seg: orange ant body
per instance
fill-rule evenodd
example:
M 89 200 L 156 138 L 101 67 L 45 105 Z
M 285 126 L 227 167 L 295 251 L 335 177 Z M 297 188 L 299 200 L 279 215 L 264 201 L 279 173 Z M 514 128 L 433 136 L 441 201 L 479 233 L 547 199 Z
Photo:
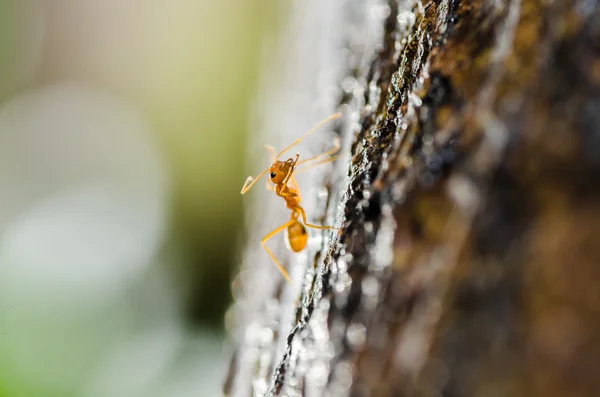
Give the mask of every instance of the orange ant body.
M 270 232 L 261 239 L 261 244 L 276 265 L 286 281 L 290 282 L 290 278 L 287 272 L 279 262 L 275 256 L 266 245 L 267 240 L 283 230 L 286 229 L 288 247 L 295 252 L 301 252 L 305 247 L 309 238 L 306 227 L 318 229 L 337 229 L 331 226 L 320 226 L 308 223 L 305 211 L 300 205 L 301 199 L 299 189 L 293 174 L 297 166 L 311 162 L 312 164 L 301 170 L 306 170 L 315 166 L 335 160 L 334 154 L 341 148 L 337 137 L 333 148 L 325 152 L 299 162 L 299 154 L 284 161 L 277 160 L 282 154 L 297 144 L 327 122 L 341 117 L 341 113 L 337 113 L 322 121 L 290 145 L 277 154 L 273 146 L 265 145 L 271 156 L 271 163 L 270 167 L 261 172 L 256 178 L 248 177 L 240 193 L 245 194 L 261 176 L 269 171 L 269 179 L 266 186 L 278 196 L 284 198 L 287 208 L 291 210 L 290 220 Z M 269 185 L 269 181 L 274 184 L 274 188 Z M 288 183 L 292 184 L 291 188 Z

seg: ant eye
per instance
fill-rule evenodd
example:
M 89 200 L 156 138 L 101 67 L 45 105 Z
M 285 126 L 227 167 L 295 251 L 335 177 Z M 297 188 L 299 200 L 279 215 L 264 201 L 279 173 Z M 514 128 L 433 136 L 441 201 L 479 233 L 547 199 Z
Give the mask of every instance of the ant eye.
M 270 175 L 271 178 L 275 178 L 276 177 L 276 173 L 275 172 L 271 172 Z

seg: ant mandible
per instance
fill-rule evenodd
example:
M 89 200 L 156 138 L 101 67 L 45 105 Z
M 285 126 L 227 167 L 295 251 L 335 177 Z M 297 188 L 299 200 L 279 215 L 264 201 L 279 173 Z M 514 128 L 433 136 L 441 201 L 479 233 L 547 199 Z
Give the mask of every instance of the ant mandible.
M 317 229 L 332 229 L 341 230 L 331 226 L 320 226 L 308 223 L 305 211 L 300 205 L 300 195 L 299 188 L 293 174 L 298 166 L 312 162 L 305 168 L 298 170 L 298 173 L 318 165 L 333 161 L 340 146 L 339 137 L 335 139 L 333 148 L 321 154 L 299 161 L 299 154 L 284 161 L 278 160 L 281 155 L 294 146 L 328 122 L 341 117 L 342 113 L 336 113 L 322 121 L 287 147 L 277 154 L 273 146 L 265 145 L 271 156 L 271 165 L 256 177 L 248 177 L 241 191 L 243 196 L 265 173 L 269 172 L 269 180 L 267 180 L 267 189 L 274 191 L 276 195 L 282 197 L 285 201 L 287 208 L 291 210 L 290 220 L 270 232 L 261 239 L 261 245 L 274 262 L 285 279 L 290 283 L 290 276 L 265 243 L 272 237 L 287 228 L 287 245 L 293 252 L 299 252 L 305 248 L 308 238 L 306 227 Z M 269 186 L 269 181 L 273 183 L 274 187 Z M 302 223 L 298 220 L 302 217 Z M 291 181 L 292 187 L 288 186 Z

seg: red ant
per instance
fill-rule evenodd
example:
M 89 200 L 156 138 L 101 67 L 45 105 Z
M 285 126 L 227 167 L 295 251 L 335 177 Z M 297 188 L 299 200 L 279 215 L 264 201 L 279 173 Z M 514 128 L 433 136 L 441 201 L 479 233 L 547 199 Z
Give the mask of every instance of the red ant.
M 291 210 L 290 220 L 270 232 L 261 239 L 261 244 L 274 262 L 285 279 L 290 283 L 290 277 L 286 271 L 266 245 L 266 241 L 282 230 L 287 229 L 287 245 L 293 252 L 299 252 L 305 248 L 308 238 L 306 227 L 318 229 L 333 229 L 340 230 L 332 226 L 320 226 L 307 223 L 305 210 L 300 205 L 300 192 L 293 174 L 297 166 L 311 162 L 313 163 L 298 172 L 335 160 L 336 156 L 334 156 L 340 147 L 339 137 L 335 139 L 333 148 L 321 154 L 299 161 L 299 154 L 295 154 L 295 158 L 290 158 L 285 161 L 278 160 L 282 154 L 300 142 L 327 122 L 341 117 L 342 113 L 336 113 L 322 121 L 309 131 L 277 154 L 273 146 L 265 145 L 271 156 L 272 164 L 255 178 L 248 177 L 240 193 L 245 194 L 261 176 L 269 171 L 269 180 L 267 180 L 267 189 L 274 192 L 285 200 L 287 208 Z M 297 218 L 302 217 L 302 224 Z M 273 183 L 274 187 L 270 186 L 269 181 Z M 291 181 L 292 187 L 288 186 Z

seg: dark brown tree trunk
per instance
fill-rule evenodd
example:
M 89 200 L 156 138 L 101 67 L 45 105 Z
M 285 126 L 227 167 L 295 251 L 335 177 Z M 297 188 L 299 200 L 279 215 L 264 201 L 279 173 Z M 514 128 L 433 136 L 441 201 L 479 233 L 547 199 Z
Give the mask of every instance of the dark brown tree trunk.
M 276 250 L 292 274 L 293 283 L 287 286 L 258 244 L 263 232 L 287 219 L 258 203 L 250 212 L 264 221 L 253 223 L 234 305 L 229 316 L 235 347 L 224 392 L 231 396 L 600 396 L 600 4 L 594 0 L 440 0 L 422 4 L 400 0 L 296 1 L 286 35 L 284 91 L 278 105 L 266 108 L 274 130 L 288 126 L 307 127 L 327 111 L 344 110 L 345 118 L 335 126 L 344 143 L 344 157 L 302 185 L 312 220 L 341 224 L 342 236 L 317 232 L 305 253 L 293 255 Z M 276 139 L 285 142 L 298 136 L 301 129 L 292 127 Z M 318 102 L 319 115 L 311 114 L 310 102 Z M 279 237 L 270 246 L 284 245 Z

